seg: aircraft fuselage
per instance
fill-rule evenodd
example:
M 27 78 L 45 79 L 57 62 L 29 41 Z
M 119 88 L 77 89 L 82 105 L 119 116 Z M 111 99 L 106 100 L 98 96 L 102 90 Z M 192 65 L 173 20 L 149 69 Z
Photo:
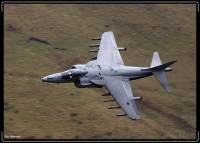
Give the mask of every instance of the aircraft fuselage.
M 104 84 L 103 79 L 104 76 L 113 76 L 122 77 L 125 79 L 133 80 L 149 76 L 153 75 L 153 73 L 148 71 L 144 71 L 141 69 L 147 69 L 150 67 L 140 67 L 126 66 L 122 65 L 116 66 L 100 65 L 95 61 L 91 61 L 86 64 L 74 65 L 72 69 L 67 70 L 63 72 L 51 74 L 42 78 L 43 83 L 44 82 L 55 83 L 65 83 L 74 82 L 77 87 L 100 87 Z M 170 71 L 170 69 L 166 69 L 165 71 Z

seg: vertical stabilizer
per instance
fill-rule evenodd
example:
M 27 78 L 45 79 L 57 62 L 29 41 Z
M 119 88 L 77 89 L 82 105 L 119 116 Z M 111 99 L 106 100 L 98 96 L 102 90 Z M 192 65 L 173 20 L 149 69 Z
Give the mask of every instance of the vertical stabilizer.
M 154 52 L 153 55 L 151 65 L 151 67 L 153 67 L 161 65 L 162 63 L 159 56 L 158 52 Z

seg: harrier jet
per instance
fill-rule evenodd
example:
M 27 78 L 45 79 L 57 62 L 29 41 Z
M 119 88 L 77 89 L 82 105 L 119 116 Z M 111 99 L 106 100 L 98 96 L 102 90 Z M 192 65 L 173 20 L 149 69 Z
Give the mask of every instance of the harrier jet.
M 100 38 L 93 38 L 93 40 L 100 40 L 100 44 L 91 45 L 91 47 L 98 47 L 98 49 L 93 49 L 89 52 L 98 52 L 97 56 L 93 57 L 88 63 L 84 64 L 79 64 L 73 65 L 71 69 L 62 72 L 49 75 L 42 78 L 42 82 L 59 83 L 66 83 L 73 82 L 76 87 L 83 88 L 87 87 L 100 88 L 104 87 L 109 92 L 104 95 L 113 96 L 113 101 L 116 101 L 119 106 L 110 107 L 110 109 L 115 108 L 121 108 L 125 114 L 119 114 L 118 116 L 126 115 L 132 119 L 140 119 L 140 116 L 135 101 L 141 99 L 141 97 L 134 97 L 131 88 L 130 81 L 154 75 L 160 82 L 166 91 L 169 92 L 170 88 L 168 83 L 166 79 L 165 72 L 171 71 L 173 70 L 169 66 L 177 61 L 172 61 L 162 64 L 159 56 L 158 52 L 154 52 L 153 55 L 151 64 L 149 67 L 145 67 L 125 66 L 121 56 L 119 52 L 127 49 L 125 48 L 119 48 L 116 43 L 113 32 L 108 32 L 104 32 Z

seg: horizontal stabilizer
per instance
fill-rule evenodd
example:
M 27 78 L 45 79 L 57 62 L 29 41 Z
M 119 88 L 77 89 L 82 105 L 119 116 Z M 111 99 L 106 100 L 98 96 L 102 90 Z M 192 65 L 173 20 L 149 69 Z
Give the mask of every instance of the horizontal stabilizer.
M 170 92 L 170 87 L 166 78 L 165 72 L 163 71 L 159 72 L 155 72 L 153 73 L 156 78 L 157 79 L 161 82 L 160 83 L 164 89 L 168 92 Z
M 149 71 L 153 72 L 165 70 L 165 68 L 166 68 L 175 63 L 177 61 L 170 61 L 172 62 L 168 62 L 164 64 L 157 66 L 145 69 L 142 69 L 142 71 Z
M 153 55 L 151 65 L 149 68 L 142 69 L 142 71 L 145 71 L 152 72 L 155 77 L 160 83 L 164 89 L 168 92 L 170 91 L 170 87 L 166 78 L 165 72 L 170 71 L 172 71 L 172 68 L 170 67 L 168 67 L 176 62 L 177 61 L 171 61 L 164 64 L 162 64 L 162 63 L 159 56 L 158 52 L 154 52 Z
M 172 71 L 172 68 L 170 67 L 168 67 L 176 62 L 177 61 L 171 61 L 164 64 L 162 64 L 162 63 L 159 56 L 158 52 L 154 52 L 153 55 L 151 63 L 151 66 L 148 68 L 141 69 L 141 71 L 143 71 L 152 72 L 156 79 L 160 81 L 160 83 L 164 89 L 168 92 L 170 91 L 170 87 L 167 80 L 165 73 L 165 72 Z

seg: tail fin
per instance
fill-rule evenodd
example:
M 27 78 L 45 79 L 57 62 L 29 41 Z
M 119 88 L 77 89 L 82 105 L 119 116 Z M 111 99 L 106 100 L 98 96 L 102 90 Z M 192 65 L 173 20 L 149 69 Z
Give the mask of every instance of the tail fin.
M 168 92 L 170 91 L 170 87 L 166 78 L 165 71 L 168 67 L 169 69 L 169 66 L 175 63 L 177 61 L 173 61 L 163 64 L 162 63 L 159 56 L 158 52 L 154 52 L 153 55 L 151 64 L 151 68 L 145 69 L 147 71 L 153 72 L 153 73 L 157 80 L 159 80 L 164 89 Z
M 162 63 L 159 56 L 158 52 L 154 52 L 153 55 L 151 65 L 151 67 L 154 67 L 162 64 Z

